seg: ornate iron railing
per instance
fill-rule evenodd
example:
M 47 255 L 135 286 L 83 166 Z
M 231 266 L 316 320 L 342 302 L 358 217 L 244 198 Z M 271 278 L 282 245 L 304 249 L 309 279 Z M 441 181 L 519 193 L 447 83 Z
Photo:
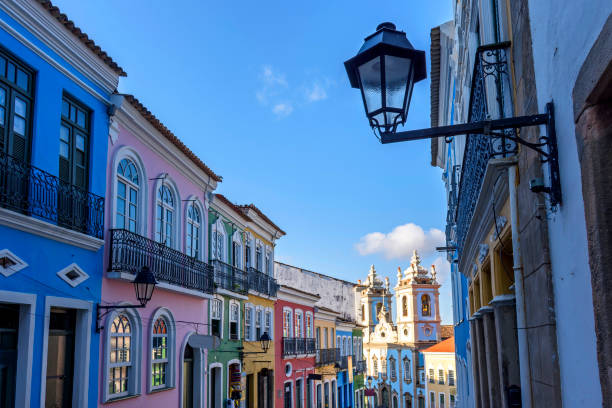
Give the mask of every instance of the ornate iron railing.
M 265 295 L 273 297 L 277 296 L 278 286 L 276 280 L 272 277 L 263 273 L 252 267 L 248 267 L 248 281 L 249 289 L 253 290 Z
M 447 231 L 451 236 L 447 236 L 447 241 L 455 241 L 459 255 L 461 254 L 482 186 L 483 181 L 489 159 L 494 156 L 500 156 L 505 157 L 516 153 L 517 145 L 504 136 L 510 133 L 514 133 L 514 129 L 495 137 L 478 134 L 471 134 L 467 136 L 459 184 L 455 216 L 449 215 L 449 219 L 454 219 Z M 489 119 L 491 105 L 496 116 L 505 117 L 511 107 L 509 100 L 508 51 L 509 43 L 499 43 L 478 48 L 473 72 L 468 119 L 470 123 Z
M 214 284 L 216 289 L 223 289 L 242 294 L 246 294 L 249 290 L 247 273 L 243 270 L 218 260 L 212 260 L 211 262 L 214 270 Z
M 356 360 L 355 364 L 354 365 L 354 369 L 357 374 L 361 373 L 365 373 L 367 369 L 367 365 L 365 360 Z
M 330 348 L 326 349 L 316 349 L 316 357 L 315 362 L 317 366 L 339 363 L 341 359 L 340 352 L 340 348 Z
M 0 150 L 0 206 L 26 215 L 40 218 L 66 228 L 102 239 L 104 228 L 104 198 L 62 181 L 57 177 L 36 167 L 14 158 Z
M 213 293 L 213 272 L 211 267 L 206 263 L 140 235 L 123 229 L 112 229 L 110 239 L 110 255 L 109 272 L 124 272 L 135 275 L 144 266 L 148 266 L 155 276 L 157 280 L 189 289 L 197 290 L 206 293 Z
M 295 338 L 283 337 L 283 356 L 302 355 L 315 354 L 316 349 L 315 344 L 315 338 Z

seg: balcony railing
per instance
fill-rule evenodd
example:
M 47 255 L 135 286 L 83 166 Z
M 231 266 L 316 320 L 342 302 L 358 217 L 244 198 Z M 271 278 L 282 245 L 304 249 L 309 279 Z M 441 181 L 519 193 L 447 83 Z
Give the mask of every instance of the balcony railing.
M 112 229 L 110 240 L 110 257 L 109 272 L 123 272 L 135 275 L 144 266 L 148 266 L 155 276 L 157 280 L 182 287 L 212 294 L 213 286 L 213 272 L 211 267 L 206 263 L 140 235 L 123 229 Z
M 247 273 L 243 270 L 218 260 L 213 260 L 211 261 L 214 271 L 214 284 L 216 289 L 223 289 L 242 294 L 246 294 L 248 291 L 248 284 Z
M 315 354 L 316 349 L 315 344 L 315 338 L 293 338 L 283 337 L 283 356 L 305 355 L 310 354 Z
M 57 177 L 38 168 L 14 158 L 0 150 L 0 206 L 26 215 L 41 218 L 65 228 L 80 232 L 101 239 L 103 238 L 104 224 L 104 198 L 62 181 Z
M 273 297 L 277 296 L 278 286 L 276 280 L 272 277 L 259 271 L 252 267 L 248 267 L 248 281 L 249 289 L 253 290 L 265 295 Z
M 321 366 L 331 364 L 340 363 L 341 358 L 340 353 L 340 348 L 329 348 L 327 349 L 316 349 L 316 365 Z
M 517 145 L 505 137 L 506 133 L 502 132 L 499 137 L 492 138 L 482 134 L 471 134 L 467 136 L 461 171 L 456 207 L 456 214 L 449 214 L 447 221 L 451 225 L 447 230 L 447 241 L 455 241 L 460 256 L 463 249 L 481 189 L 489 159 L 493 157 L 505 157 L 516 153 Z M 468 123 L 485 120 L 490 116 L 505 117 L 511 107 L 509 100 L 511 94 L 508 90 L 509 85 L 508 64 L 508 51 L 509 43 L 501 43 L 479 47 L 476 54 L 472 83 L 468 116 Z M 454 229 L 451 223 L 456 223 Z
M 367 365 L 365 360 L 357 360 L 354 365 L 354 369 L 357 374 L 361 373 L 365 373 L 367 369 Z

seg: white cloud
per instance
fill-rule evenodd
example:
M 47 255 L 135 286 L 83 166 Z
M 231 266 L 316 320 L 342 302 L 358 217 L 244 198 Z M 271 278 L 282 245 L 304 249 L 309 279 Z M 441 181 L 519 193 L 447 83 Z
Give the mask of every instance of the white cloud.
M 292 113 L 293 109 L 292 105 L 288 103 L 279 103 L 274 105 L 272 109 L 273 113 L 279 117 L 283 117 L 287 116 Z
M 387 259 L 406 259 L 411 257 L 414 250 L 417 250 L 422 257 L 434 254 L 436 246 L 441 246 L 445 243 L 445 238 L 444 234 L 441 230 L 433 228 L 426 232 L 423 228 L 413 223 L 409 223 L 395 227 L 392 231 L 387 233 L 376 232 L 365 234 L 355 246 L 360 255 L 382 254 Z
M 262 78 L 265 83 L 269 85 L 278 85 L 283 87 L 287 87 L 288 85 L 284 74 L 277 72 L 276 73 L 271 66 L 267 65 L 263 67 Z
M 314 102 L 326 99 L 327 95 L 326 89 L 320 83 L 316 82 L 312 84 L 312 86 L 306 89 L 306 98 L 308 102 Z
M 279 104 L 277 100 L 286 90 L 288 87 L 288 83 L 284 74 L 274 69 L 272 66 L 267 65 L 262 68 L 259 78 L 261 85 L 255 94 L 256 98 L 261 105 L 266 106 L 272 105 L 272 111 Z
M 448 261 L 444 258 L 440 256 L 436 258 L 433 262 L 437 273 L 437 279 L 440 284 L 450 284 L 450 265 Z

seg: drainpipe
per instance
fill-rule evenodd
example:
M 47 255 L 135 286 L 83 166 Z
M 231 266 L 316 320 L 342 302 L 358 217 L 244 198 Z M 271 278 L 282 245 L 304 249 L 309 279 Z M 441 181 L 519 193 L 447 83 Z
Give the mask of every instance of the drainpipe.
M 526 329 L 526 322 L 523 275 L 520 246 L 518 224 L 518 209 L 516 180 L 517 166 L 513 165 L 508 168 L 508 177 L 510 208 L 511 228 L 513 252 L 513 264 L 517 320 L 517 332 L 519 353 L 520 373 L 522 404 L 523 408 L 532 408 L 531 374 L 530 369 Z

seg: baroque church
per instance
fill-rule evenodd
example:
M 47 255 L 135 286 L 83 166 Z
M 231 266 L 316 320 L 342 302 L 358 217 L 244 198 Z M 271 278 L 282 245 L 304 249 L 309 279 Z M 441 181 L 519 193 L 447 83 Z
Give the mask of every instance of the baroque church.
M 355 299 L 359 323 L 365 327 L 363 335 L 363 347 L 364 357 L 367 362 L 367 374 L 366 393 L 369 407 L 382 406 L 396 408 L 426 407 L 424 360 L 420 351 L 441 340 L 439 302 L 439 291 L 440 285 L 437 280 L 436 271 L 433 265 L 429 271 L 421 265 L 419 254 L 414 250 L 410 266 L 402 272 L 400 267 L 397 273 L 397 284 L 391 292 L 389 278 L 379 279 L 373 264 L 364 283 L 358 282 Z

